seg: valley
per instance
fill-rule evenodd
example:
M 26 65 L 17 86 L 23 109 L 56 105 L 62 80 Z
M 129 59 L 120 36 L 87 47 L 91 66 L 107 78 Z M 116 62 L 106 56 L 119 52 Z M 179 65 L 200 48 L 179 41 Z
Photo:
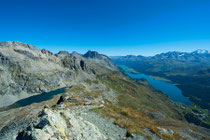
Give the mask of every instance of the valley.
M 125 67 L 119 66 L 122 70 L 127 75 L 131 78 L 138 79 L 145 79 L 151 86 L 157 90 L 158 90 L 170 97 L 171 100 L 177 102 L 178 102 L 191 106 L 192 104 L 189 99 L 182 95 L 182 91 L 174 85 L 172 84 L 174 83 L 170 83 L 166 81 L 163 81 L 163 79 L 159 80 L 155 79 L 150 76 L 140 73 L 136 73 L 130 72 L 130 69 L 122 69 Z
M 1 7 L 0 38 L 0 140 L 210 140 L 210 15 L 210 0 L 193 1 L 187 0 L 70 0 L 0 0 Z
M 174 102 L 166 95 L 159 90 L 157 90 L 147 81 L 143 79 L 134 79 L 124 75 L 114 62 L 107 56 L 94 51 L 89 51 L 83 55 L 75 52 L 71 53 L 64 51 L 54 54 L 44 49 L 40 50 L 34 46 L 16 41 L 0 42 L 0 52 L 1 56 L 0 63 L 2 83 L 0 87 L 2 97 L 7 97 L 8 100 L 1 98 L 0 125 L 0 139 L 7 140 L 19 140 L 30 139 L 37 140 L 41 139 L 45 140 L 52 139 L 58 140 L 65 139 L 85 139 L 90 140 L 97 139 L 122 139 L 157 140 L 161 139 L 168 140 L 181 140 L 190 139 L 201 140 L 210 138 L 209 121 L 209 112 L 205 110 L 179 103 Z M 20 96 L 23 92 L 27 95 L 27 98 Z M 136 72 L 131 69 L 128 69 L 132 75 Z
M 202 50 L 198 50 L 191 53 L 179 52 L 172 52 L 164 53 L 149 57 L 139 56 L 132 56 L 112 57 L 112 59 L 116 64 L 120 65 L 124 65 L 131 68 L 140 73 L 143 73 L 149 75 L 155 76 L 162 77 L 171 81 L 175 84 L 182 90 L 183 94 L 187 97 L 196 105 L 202 108 L 206 109 L 210 109 L 210 87 L 209 89 L 210 81 L 209 73 L 210 63 L 210 54 L 207 50 L 200 51 Z

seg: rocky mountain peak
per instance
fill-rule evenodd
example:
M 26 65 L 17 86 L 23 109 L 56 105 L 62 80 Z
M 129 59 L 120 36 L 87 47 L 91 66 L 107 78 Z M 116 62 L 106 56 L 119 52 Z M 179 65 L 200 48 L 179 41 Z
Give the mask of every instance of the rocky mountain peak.
M 59 51 L 56 55 L 56 56 L 63 57 L 70 56 L 70 53 L 67 51 Z
M 209 51 L 205 49 L 198 49 L 198 50 L 191 52 L 194 54 L 210 54 L 210 51 Z
M 90 50 L 82 56 L 86 57 L 84 58 L 101 58 L 102 56 L 102 55 L 95 51 L 92 51 Z
M 116 68 L 116 66 L 114 62 L 107 56 L 102 54 L 99 54 L 99 53 L 95 51 L 91 51 L 89 50 L 88 52 L 83 55 L 83 57 L 88 58 L 88 59 L 91 58 L 92 60 L 96 60 L 101 64 L 106 65 L 113 68 Z

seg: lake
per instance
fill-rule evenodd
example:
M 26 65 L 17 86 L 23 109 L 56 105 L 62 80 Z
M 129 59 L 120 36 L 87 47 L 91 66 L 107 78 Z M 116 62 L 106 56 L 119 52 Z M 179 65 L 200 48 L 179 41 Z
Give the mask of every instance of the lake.
M 29 105 L 33 103 L 38 103 L 49 100 L 53 98 L 53 96 L 60 94 L 64 94 L 66 91 L 66 87 L 58 89 L 52 91 L 39 94 L 28 97 L 20 100 L 9 106 L 0 108 L 0 111 L 4 111 L 9 109 L 21 107 Z M 70 88 L 72 87 L 67 87 Z
M 125 70 L 124 73 L 130 77 L 136 79 L 146 79 L 151 86 L 165 94 L 169 96 L 169 97 L 172 101 L 179 102 L 184 104 L 189 105 L 191 106 L 192 104 L 190 100 L 186 97 L 182 95 L 182 91 L 172 83 L 160 80 L 157 80 L 147 75 L 140 73 L 135 73 L 135 74 L 126 70 L 130 69 L 132 69 L 125 66 L 119 66 L 120 68 Z

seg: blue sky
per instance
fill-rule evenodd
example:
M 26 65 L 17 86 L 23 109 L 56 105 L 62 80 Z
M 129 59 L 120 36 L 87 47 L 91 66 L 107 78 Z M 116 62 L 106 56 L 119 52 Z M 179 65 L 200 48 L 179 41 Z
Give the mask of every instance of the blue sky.
M 88 50 L 95 50 L 101 53 L 112 56 L 115 55 L 139 54 L 148 56 L 163 52 L 172 51 L 192 51 L 196 49 L 206 49 L 210 50 L 210 0 L 0 0 L 1 4 L 0 11 L 0 41 L 18 41 L 34 45 L 41 49 L 41 48 L 45 48 L 55 53 L 60 50 L 75 51 L 82 53 L 84 53 Z

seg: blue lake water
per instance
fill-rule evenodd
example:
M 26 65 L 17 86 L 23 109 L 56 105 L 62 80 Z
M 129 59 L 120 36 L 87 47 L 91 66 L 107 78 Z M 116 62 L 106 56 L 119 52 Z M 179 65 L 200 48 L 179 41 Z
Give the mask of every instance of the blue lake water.
M 11 105 L 6 107 L 0 108 L 0 111 L 8 110 L 9 109 L 21 107 L 29 105 L 33 103 L 38 103 L 49 100 L 53 98 L 53 96 L 60 94 L 64 94 L 66 92 L 66 88 L 62 88 L 48 92 L 43 93 L 36 95 L 31 96 L 20 100 Z M 70 86 L 69 88 L 71 88 Z
M 15 105 L 19 106 L 20 107 L 29 105 L 33 103 L 39 103 L 45 101 L 46 101 L 53 98 L 53 96 L 60 94 L 61 94 L 65 93 L 66 89 L 67 88 L 62 88 L 48 92 L 43 93 L 36 95 L 28 97 L 29 98 L 22 99 L 16 102 Z
M 160 80 L 157 80 L 147 75 L 143 74 L 140 73 L 136 74 L 126 71 L 124 73 L 130 77 L 136 79 L 146 79 L 151 86 L 155 88 L 155 89 L 160 91 L 169 96 L 170 99 L 176 102 L 184 103 L 184 104 L 188 105 L 192 105 L 191 101 L 186 97 L 182 95 L 182 91 L 172 83 Z M 120 66 L 120 68 L 125 69 L 129 69 L 128 67 L 124 66 Z

